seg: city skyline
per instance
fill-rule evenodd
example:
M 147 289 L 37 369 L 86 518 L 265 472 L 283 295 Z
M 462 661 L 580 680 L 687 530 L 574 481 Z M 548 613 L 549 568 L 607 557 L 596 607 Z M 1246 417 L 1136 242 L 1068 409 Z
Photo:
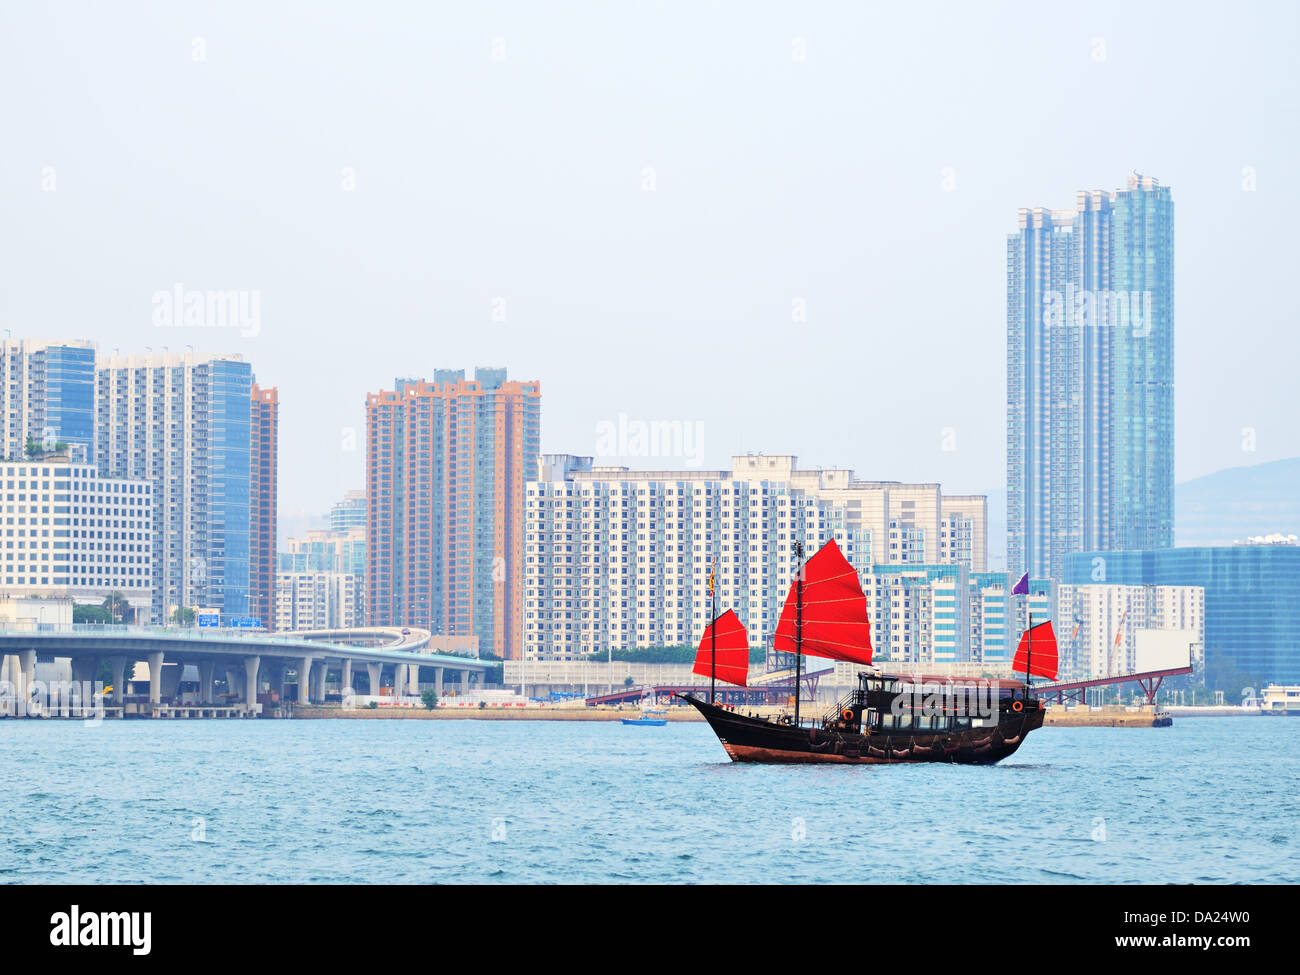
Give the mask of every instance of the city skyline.
M 269 11 L 259 42 L 232 35 L 221 10 L 140 26 L 133 12 L 50 15 L 61 41 L 29 10 L 4 11 L 5 37 L 33 37 L 0 63 L 14 77 L 74 58 L 81 66 L 5 109 L 21 154 L 0 160 L 7 222 L 0 324 L 17 334 L 92 338 L 103 351 L 187 346 L 242 354 L 281 387 L 282 466 L 315 474 L 282 484 L 282 516 L 318 512 L 363 481 L 363 396 L 398 373 L 448 362 L 499 365 L 548 385 L 543 451 L 595 453 L 602 422 L 678 421 L 700 431 L 690 459 L 706 470 L 743 451 L 795 452 L 807 463 L 998 497 L 1004 478 L 1004 236 L 1020 206 L 1057 205 L 1076 188 L 1113 188 L 1136 168 L 1177 189 L 1180 217 L 1177 481 L 1232 466 L 1300 455 L 1300 434 L 1288 424 L 1286 364 L 1298 358 L 1288 307 L 1255 282 L 1287 279 L 1286 230 L 1298 215 L 1295 131 L 1277 123 L 1281 93 L 1294 88 L 1294 9 L 1277 7 L 1265 33 L 1248 16 L 1222 23 L 1195 7 L 1164 11 L 1115 4 L 1073 14 L 1012 5 L 995 12 L 951 10 L 936 26 L 926 60 L 878 40 L 923 29 L 920 12 L 778 13 L 762 7 L 742 21 L 711 9 L 684 34 L 652 21 L 634 41 L 565 10 L 550 18 L 451 11 L 440 21 L 417 9 L 381 16 L 382 29 L 357 46 L 345 14 L 314 23 L 310 58 L 289 41 L 300 20 Z M 229 319 L 190 327 L 168 294 L 243 293 Z M 322 54 L 349 51 L 339 78 L 319 73 Z M 671 77 L 654 51 L 677 51 Z M 279 123 L 286 106 L 302 123 L 289 132 Z M 177 214 L 204 232 L 178 235 Z M 1211 52 L 1194 65 L 1179 50 Z M 414 72 L 397 85 L 390 64 Z

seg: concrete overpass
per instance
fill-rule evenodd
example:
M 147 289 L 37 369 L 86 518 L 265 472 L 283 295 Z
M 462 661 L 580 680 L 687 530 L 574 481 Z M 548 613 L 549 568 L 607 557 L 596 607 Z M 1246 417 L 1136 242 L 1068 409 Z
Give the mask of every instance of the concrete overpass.
M 434 668 L 434 689 L 442 696 L 444 672 L 459 673 L 462 690 L 467 689 L 471 673 L 482 674 L 495 664 L 472 658 L 425 652 L 432 636 L 426 630 L 383 627 L 268 634 L 236 629 L 181 627 L 139 627 L 88 624 L 0 629 L 0 678 L 29 688 L 34 684 L 36 661 L 70 659 L 73 681 L 93 681 L 103 659 L 112 666 L 112 705 L 125 704 L 127 665 L 144 660 L 149 664 L 149 702 L 154 708 L 175 698 L 186 664 L 198 668 L 200 703 L 215 704 L 213 686 L 219 672 L 224 673 L 230 690 L 245 712 L 258 713 L 257 695 L 264 684 L 282 691 L 287 671 L 297 672 L 297 703 L 304 705 L 323 701 L 329 672 L 339 670 L 339 686 L 345 696 L 352 687 L 354 666 L 365 667 L 372 695 L 377 693 L 385 671 L 392 675 L 394 694 L 401 695 L 417 687 L 419 667 Z

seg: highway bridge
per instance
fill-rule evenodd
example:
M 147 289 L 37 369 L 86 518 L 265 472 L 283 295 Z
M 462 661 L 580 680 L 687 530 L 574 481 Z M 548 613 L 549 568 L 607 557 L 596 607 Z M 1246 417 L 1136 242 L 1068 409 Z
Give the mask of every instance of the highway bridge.
M 434 688 L 441 697 L 445 672 L 459 675 L 462 690 L 468 688 L 471 673 L 481 675 L 495 663 L 468 657 L 428 652 L 431 635 L 426 630 L 382 627 L 269 634 L 239 629 L 172 626 L 156 627 L 74 624 L 0 628 L 0 681 L 7 680 L 12 687 L 33 687 L 36 661 L 70 660 L 73 681 L 93 681 L 105 659 L 112 669 L 110 705 L 124 706 L 128 666 L 144 660 L 149 666 L 149 705 L 153 710 L 175 698 L 187 664 L 197 669 L 200 704 L 215 704 L 214 684 L 219 673 L 224 675 L 231 694 L 225 701 L 246 715 L 259 713 L 258 694 L 263 685 L 282 694 L 288 672 L 296 675 L 298 705 L 323 702 L 328 675 L 338 672 L 338 685 L 345 694 L 352 688 L 354 668 L 364 667 L 371 694 L 376 694 L 385 674 L 390 674 L 395 696 L 416 688 L 419 667 L 434 669 Z

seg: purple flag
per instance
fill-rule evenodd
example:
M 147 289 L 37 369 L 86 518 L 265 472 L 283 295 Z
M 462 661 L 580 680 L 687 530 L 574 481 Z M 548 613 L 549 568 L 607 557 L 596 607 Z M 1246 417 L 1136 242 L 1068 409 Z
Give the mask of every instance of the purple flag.
M 1028 573 L 1026 572 L 1020 579 L 1010 592 L 1013 594 L 1028 594 Z

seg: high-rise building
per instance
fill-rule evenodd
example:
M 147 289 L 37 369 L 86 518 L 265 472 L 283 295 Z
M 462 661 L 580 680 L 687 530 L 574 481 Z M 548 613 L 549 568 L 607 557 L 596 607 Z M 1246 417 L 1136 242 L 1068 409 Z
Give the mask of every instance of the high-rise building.
M 505 369 L 476 369 L 474 380 L 466 380 L 463 370 L 435 370 L 432 381 L 398 379 L 393 390 L 368 395 L 366 408 L 367 532 L 366 615 L 371 625 L 416 625 L 446 636 L 477 636 L 481 649 L 509 659 L 520 656 L 522 639 L 524 496 L 526 482 L 536 474 L 540 449 L 540 383 L 507 381 Z
M 250 365 L 239 357 L 187 353 L 158 353 L 100 356 L 97 366 L 97 413 L 95 459 L 101 475 L 148 480 L 152 484 L 155 503 L 153 563 L 155 574 L 152 620 L 168 621 L 177 608 L 213 607 L 228 617 L 248 614 L 250 551 L 250 420 L 252 381 Z
M 346 492 L 343 498 L 332 506 L 329 515 L 330 529 L 335 532 L 343 532 L 355 528 L 365 530 L 367 514 L 367 498 L 364 490 L 351 490 Z
M 875 565 L 862 579 L 872 631 L 874 658 L 884 664 L 947 664 L 971 662 L 974 658 L 970 641 L 969 573 L 965 564 L 954 563 L 943 565 Z
M 275 629 L 282 631 L 352 628 L 359 625 L 357 598 L 360 580 L 351 574 L 313 571 L 309 572 L 280 572 L 275 576 Z
M 1082 551 L 1171 547 L 1173 510 L 1173 457 L 1174 207 L 1169 188 L 1150 177 L 1133 176 L 1124 190 L 1079 192 L 1075 210 L 1021 209 L 1018 231 L 1009 236 L 1007 254 L 1007 426 L 1008 568 L 1038 577 L 1060 579 L 1066 556 Z
M 573 660 L 612 647 L 616 649 L 694 644 L 710 616 L 707 580 L 716 563 L 719 608 L 733 608 L 746 624 L 754 646 L 762 646 L 774 630 L 795 569 L 793 542 L 802 541 L 809 555 L 833 536 L 862 577 L 874 625 L 893 634 L 892 590 L 915 586 L 926 589 L 925 622 L 897 627 L 899 652 L 907 659 L 967 660 L 969 650 L 965 628 L 965 571 L 984 568 L 985 499 L 961 497 L 951 506 L 937 485 L 855 480 L 851 470 L 797 469 L 794 456 L 750 455 L 733 457 L 728 471 L 633 471 L 620 467 L 592 467 L 589 459 L 546 454 L 541 467 L 543 478 L 528 484 L 524 637 L 529 659 Z M 889 593 L 875 575 L 899 574 Z M 922 608 L 902 595 L 898 611 Z M 926 646 L 911 651 L 913 637 L 923 634 Z
M 261 388 L 254 382 L 251 389 L 249 432 L 250 436 L 249 487 L 249 582 L 248 613 L 269 629 L 275 629 L 274 594 L 278 521 L 278 388 Z
M 359 580 L 363 578 L 366 568 L 365 528 L 354 528 L 343 531 L 319 530 L 308 531 L 304 537 L 287 539 L 287 552 L 280 554 L 278 561 L 279 571 L 308 572 L 335 572 L 355 575 Z
M 16 461 L 26 458 L 29 439 L 48 451 L 66 443 L 70 460 L 84 462 L 93 461 L 95 414 L 95 346 L 91 342 L 76 340 L 59 341 L 24 339 L 0 339 L 0 419 L 3 423 L 3 458 Z
M 989 668 L 1010 667 L 1012 660 L 1012 647 L 1009 642 L 1009 602 L 1011 585 L 1005 572 L 971 573 L 969 580 L 970 641 L 973 659 Z

